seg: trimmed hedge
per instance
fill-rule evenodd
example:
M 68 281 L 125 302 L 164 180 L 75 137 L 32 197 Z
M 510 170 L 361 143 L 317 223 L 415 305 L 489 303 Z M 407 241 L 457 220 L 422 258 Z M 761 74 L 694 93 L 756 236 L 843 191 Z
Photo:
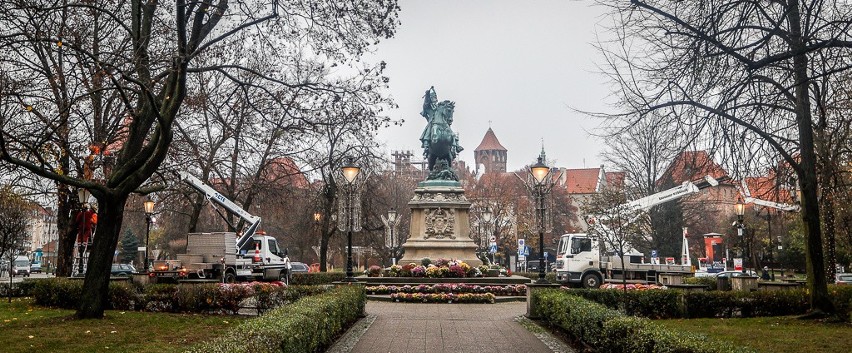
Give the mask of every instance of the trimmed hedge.
M 572 289 L 568 292 L 614 309 L 618 309 L 631 316 L 638 316 L 656 319 L 675 318 L 683 317 L 683 312 L 682 299 L 680 298 L 681 292 L 668 290 L 630 290 L 626 291 L 617 289 L 608 290 L 588 289 Z
M 270 283 L 253 282 L 242 284 L 220 284 L 216 283 L 194 284 L 155 284 L 142 287 L 126 282 L 110 282 L 107 309 L 148 311 L 157 312 L 207 313 L 235 313 L 252 300 L 256 309 L 260 313 L 303 297 L 323 293 L 329 290 L 327 286 L 282 286 Z M 63 278 L 55 278 L 37 282 L 32 291 L 36 305 L 69 309 L 76 309 L 82 290 L 83 281 Z
M 339 286 L 326 293 L 303 298 L 291 304 L 274 309 L 262 316 L 243 322 L 219 338 L 195 346 L 185 352 L 213 353 L 220 352 L 250 353 L 263 352 L 301 353 L 322 352 L 333 343 L 340 334 L 363 314 L 366 298 L 362 285 Z
M 330 284 L 341 281 L 346 278 L 346 274 L 343 272 L 334 271 L 336 272 L 308 272 L 292 273 L 290 281 L 290 285 L 315 285 Z
M 514 272 L 511 274 L 515 275 L 529 278 L 532 280 L 538 280 L 538 272 Z M 556 276 L 556 272 L 546 272 L 545 275 L 545 279 L 551 283 L 558 283 Z
M 8 297 L 10 288 L 11 288 L 11 297 L 25 297 L 32 296 L 33 289 L 38 282 L 47 279 L 38 278 L 34 279 L 32 278 L 28 278 L 20 282 L 9 284 L 11 283 L 5 282 L 0 282 L 0 297 Z
M 649 319 L 626 316 L 617 311 L 562 290 L 548 289 L 533 292 L 534 300 L 538 303 L 536 311 L 545 322 L 566 332 L 571 338 L 590 346 L 599 352 L 663 352 L 696 353 L 753 352 L 750 350 L 737 347 L 729 342 L 714 340 L 702 335 L 668 329 L 658 326 Z
M 717 290 L 718 281 L 716 277 L 687 277 L 682 279 L 684 284 L 702 285 L 706 286 L 711 290 Z
M 753 317 L 795 315 L 804 314 L 809 310 L 808 296 L 806 289 L 798 289 L 758 291 L 747 292 L 743 291 L 723 291 L 685 292 L 674 290 L 654 290 L 636 291 L 585 289 L 564 289 L 567 293 L 585 298 L 613 309 L 619 310 L 628 315 L 645 317 L 653 319 L 687 318 L 742 317 Z M 829 293 L 841 319 L 849 320 L 852 307 L 852 287 L 830 285 Z

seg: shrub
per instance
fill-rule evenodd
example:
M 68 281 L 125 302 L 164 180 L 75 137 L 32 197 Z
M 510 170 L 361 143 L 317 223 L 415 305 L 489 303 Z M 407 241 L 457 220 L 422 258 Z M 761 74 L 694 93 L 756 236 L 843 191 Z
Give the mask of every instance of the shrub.
M 707 287 L 711 290 L 717 290 L 717 279 L 714 277 L 688 277 L 683 279 L 683 283 L 686 284 L 699 285 L 703 285 Z
M 829 285 L 829 293 L 832 298 L 833 303 L 838 313 L 839 318 L 844 321 L 852 321 L 852 286 L 844 285 Z
M 292 304 L 276 308 L 257 318 L 245 321 L 226 334 L 214 340 L 202 343 L 191 348 L 188 352 L 246 352 L 283 352 L 287 353 L 323 352 L 345 328 L 363 314 L 366 299 L 362 286 L 340 286 L 324 294 L 303 298 Z
M 636 291 L 581 289 L 570 289 L 565 292 L 602 304 L 612 309 L 618 309 L 628 315 L 640 316 L 654 319 L 675 318 L 751 317 L 758 316 L 773 316 L 802 314 L 808 310 L 807 293 L 802 289 L 771 291 L 740 292 L 726 291 L 684 292 L 673 290 L 654 290 Z M 839 294 L 832 296 L 839 298 Z
M 617 311 L 590 301 L 564 290 L 541 290 L 533 292 L 534 300 L 537 304 L 536 311 L 545 321 L 567 333 L 571 338 L 583 342 L 601 352 L 674 352 L 683 353 L 750 352 L 746 349 L 738 348 L 727 342 L 715 341 L 701 335 L 667 329 L 656 325 L 648 319 L 625 316 Z
M 433 263 L 432 262 L 431 259 L 427 258 L 423 258 L 421 261 L 421 265 L 425 267 L 426 267 Z
M 514 272 L 513 275 L 525 277 L 529 278 L 533 280 L 538 280 L 538 272 Z M 546 272 L 545 274 L 545 278 L 548 282 L 553 283 L 559 283 L 557 280 L 556 276 L 556 272 Z
M 683 311 L 681 297 L 679 291 L 665 290 L 655 290 L 633 291 L 629 291 L 624 292 L 624 305 L 623 310 L 628 315 L 645 317 L 653 319 L 679 318 L 683 316 Z
M 23 297 L 32 296 L 32 292 L 37 282 L 45 280 L 46 279 L 32 279 L 28 278 L 20 282 L 11 284 L 7 282 L 0 282 L 0 297 L 7 297 L 11 295 L 13 297 Z
M 255 282 L 243 284 L 223 284 L 215 283 L 193 284 L 156 284 L 140 287 L 127 282 L 110 282 L 108 309 L 153 311 L 160 312 L 213 313 L 235 313 L 243 307 L 247 299 L 253 298 L 259 313 L 304 297 L 327 292 L 331 286 L 284 286 L 279 283 L 267 283 Z M 71 280 L 64 278 L 57 278 L 40 281 L 34 285 L 32 290 L 36 305 L 69 309 L 75 309 L 82 292 L 82 280 Z
M 40 306 L 53 307 L 68 309 L 74 309 L 79 302 L 82 291 L 83 280 L 75 280 L 64 278 L 55 278 L 50 280 L 40 281 L 33 286 L 33 295 L 35 304 Z
M 335 271 L 333 272 L 324 272 L 302 273 L 293 273 L 290 282 L 291 285 L 318 285 L 329 284 L 343 280 L 345 277 L 345 273 Z

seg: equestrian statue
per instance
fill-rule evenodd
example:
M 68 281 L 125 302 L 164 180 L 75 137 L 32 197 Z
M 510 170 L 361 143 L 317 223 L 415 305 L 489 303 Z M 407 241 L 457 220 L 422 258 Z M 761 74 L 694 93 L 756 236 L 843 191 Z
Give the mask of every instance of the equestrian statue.
M 458 143 L 458 135 L 454 133 L 451 128 L 453 120 L 454 102 L 447 100 L 437 102 L 437 94 L 433 87 L 426 91 L 421 115 L 427 120 L 427 124 L 420 138 L 421 143 L 424 150 L 424 157 L 428 162 L 429 175 L 426 180 L 453 180 L 458 181 L 458 177 L 452 169 L 452 162 L 463 149 Z

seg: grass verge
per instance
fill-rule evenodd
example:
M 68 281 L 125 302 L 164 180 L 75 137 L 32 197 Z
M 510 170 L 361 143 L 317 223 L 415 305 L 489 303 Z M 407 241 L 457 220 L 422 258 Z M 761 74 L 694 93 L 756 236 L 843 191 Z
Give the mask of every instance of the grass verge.
M 852 346 L 852 324 L 809 320 L 799 320 L 792 316 L 781 316 L 779 317 L 741 318 L 731 319 L 688 319 L 654 320 L 654 322 L 669 328 L 703 334 L 714 338 L 727 340 L 737 345 L 747 346 L 760 352 L 791 353 L 841 352 L 846 351 Z
M 122 311 L 107 311 L 104 319 L 76 320 L 72 318 L 74 310 L 54 309 L 34 306 L 30 298 L 14 298 L 11 304 L 4 300 L 0 304 L 0 344 L 0 351 L 15 352 L 148 352 L 157 353 L 182 351 L 189 345 L 215 338 L 246 319 L 242 317 L 189 314 L 175 314 Z

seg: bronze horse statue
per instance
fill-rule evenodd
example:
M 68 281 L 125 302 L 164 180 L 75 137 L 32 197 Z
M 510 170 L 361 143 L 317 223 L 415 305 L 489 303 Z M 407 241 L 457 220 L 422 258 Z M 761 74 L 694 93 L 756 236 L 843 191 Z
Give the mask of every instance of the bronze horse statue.
M 428 123 L 420 138 L 430 173 L 427 179 L 458 180 L 457 176 L 449 167 L 460 151 L 464 150 L 458 144 L 458 138 L 451 128 L 454 110 L 454 102 L 447 100 L 437 103 L 434 88 L 430 88 L 425 97 L 422 115 L 427 119 Z

